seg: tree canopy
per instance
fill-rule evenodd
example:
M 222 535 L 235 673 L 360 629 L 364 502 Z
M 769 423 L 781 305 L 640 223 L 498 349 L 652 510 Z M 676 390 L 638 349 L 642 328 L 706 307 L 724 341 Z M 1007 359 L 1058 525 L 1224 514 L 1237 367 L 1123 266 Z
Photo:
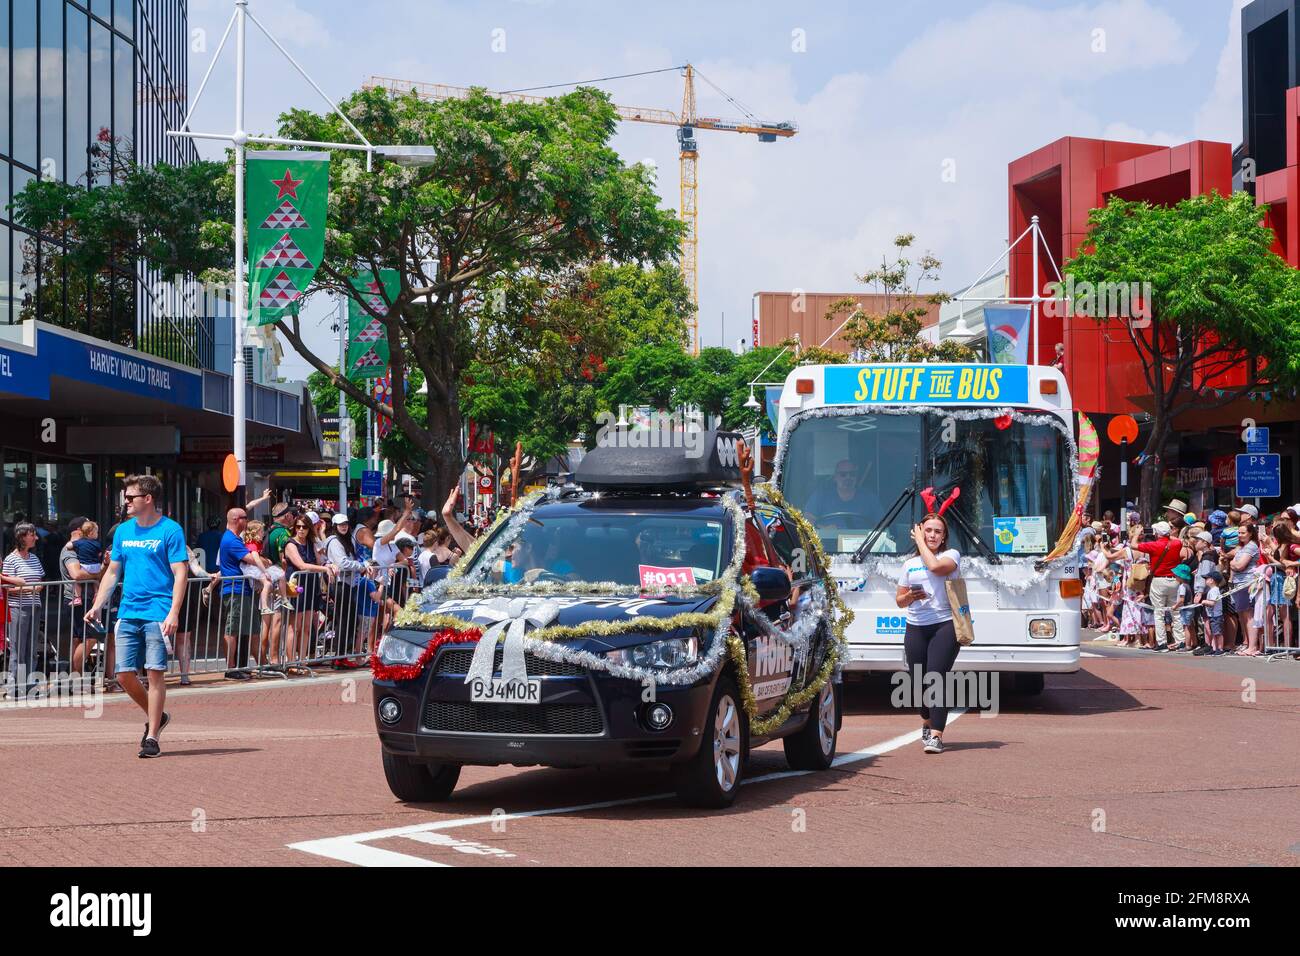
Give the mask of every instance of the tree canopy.
M 1066 264 L 1067 278 L 1096 287 L 1109 283 L 1147 289 L 1147 300 L 1120 321 L 1141 363 L 1153 400 L 1153 425 L 1142 470 L 1141 500 L 1148 516 L 1156 510 L 1162 452 L 1177 418 L 1188 410 L 1214 408 L 1261 389 L 1264 382 L 1278 388 L 1293 386 L 1300 377 L 1300 274 L 1272 252 L 1274 233 L 1260 222 L 1265 210 L 1244 192 L 1228 197 L 1215 194 L 1190 198 L 1168 207 L 1114 198 L 1090 214 L 1088 235 L 1079 255 Z M 1234 385 L 1224 382 L 1227 372 L 1237 377 Z M 1114 317 L 1093 314 L 1101 322 Z

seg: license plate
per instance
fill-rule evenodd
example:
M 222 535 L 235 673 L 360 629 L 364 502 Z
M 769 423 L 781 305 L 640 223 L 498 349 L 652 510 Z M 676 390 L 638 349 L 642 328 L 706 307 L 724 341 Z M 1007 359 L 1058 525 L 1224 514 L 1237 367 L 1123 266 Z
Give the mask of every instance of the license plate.
M 514 681 L 508 683 L 501 678 L 494 678 L 489 681 L 477 679 L 470 683 L 472 702 L 527 704 L 535 705 L 540 703 L 542 680 L 531 678 L 524 682 Z

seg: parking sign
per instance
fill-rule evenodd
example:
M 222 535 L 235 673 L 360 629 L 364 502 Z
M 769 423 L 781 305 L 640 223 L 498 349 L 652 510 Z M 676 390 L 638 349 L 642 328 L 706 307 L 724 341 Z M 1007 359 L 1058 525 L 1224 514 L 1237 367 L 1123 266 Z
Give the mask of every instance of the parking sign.
M 1281 496 L 1281 467 L 1279 454 L 1241 454 L 1236 456 L 1236 497 L 1241 498 L 1274 498 Z

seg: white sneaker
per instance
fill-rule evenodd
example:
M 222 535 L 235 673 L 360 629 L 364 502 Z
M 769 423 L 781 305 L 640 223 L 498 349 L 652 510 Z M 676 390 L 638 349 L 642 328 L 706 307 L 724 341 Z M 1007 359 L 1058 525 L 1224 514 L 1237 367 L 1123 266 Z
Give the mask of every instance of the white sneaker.
M 943 752 L 943 745 L 940 737 L 932 735 L 925 741 L 924 752 L 928 754 L 938 754 Z

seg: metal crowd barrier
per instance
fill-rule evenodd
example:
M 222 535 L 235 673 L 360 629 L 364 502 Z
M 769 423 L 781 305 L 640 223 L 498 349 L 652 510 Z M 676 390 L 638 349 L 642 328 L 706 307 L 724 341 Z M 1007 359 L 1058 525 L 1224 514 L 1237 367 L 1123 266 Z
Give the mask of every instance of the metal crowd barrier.
M 229 677 L 280 677 L 313 674 L 318 667 L 362 667 L 395 612 L 416 588 L 416 577 L 404 565 L 348 575 L 295 571 L 268 584 L 259 576 L 189 578 L 176 633 L 170 641 L 167 673 L 185 683 L 197 675 L 221 673 Z M 101 630 L 83 620 L 95 597 L 95 583 L 39 582 L 24 588 L 5 588 L 9 618 L 0 632 L 0 693 L 11 699 L 26 696 L 42 683 L 57 679 L 100 688 L 115 681 L 113 637 L 121 586 L 100 612 Z

